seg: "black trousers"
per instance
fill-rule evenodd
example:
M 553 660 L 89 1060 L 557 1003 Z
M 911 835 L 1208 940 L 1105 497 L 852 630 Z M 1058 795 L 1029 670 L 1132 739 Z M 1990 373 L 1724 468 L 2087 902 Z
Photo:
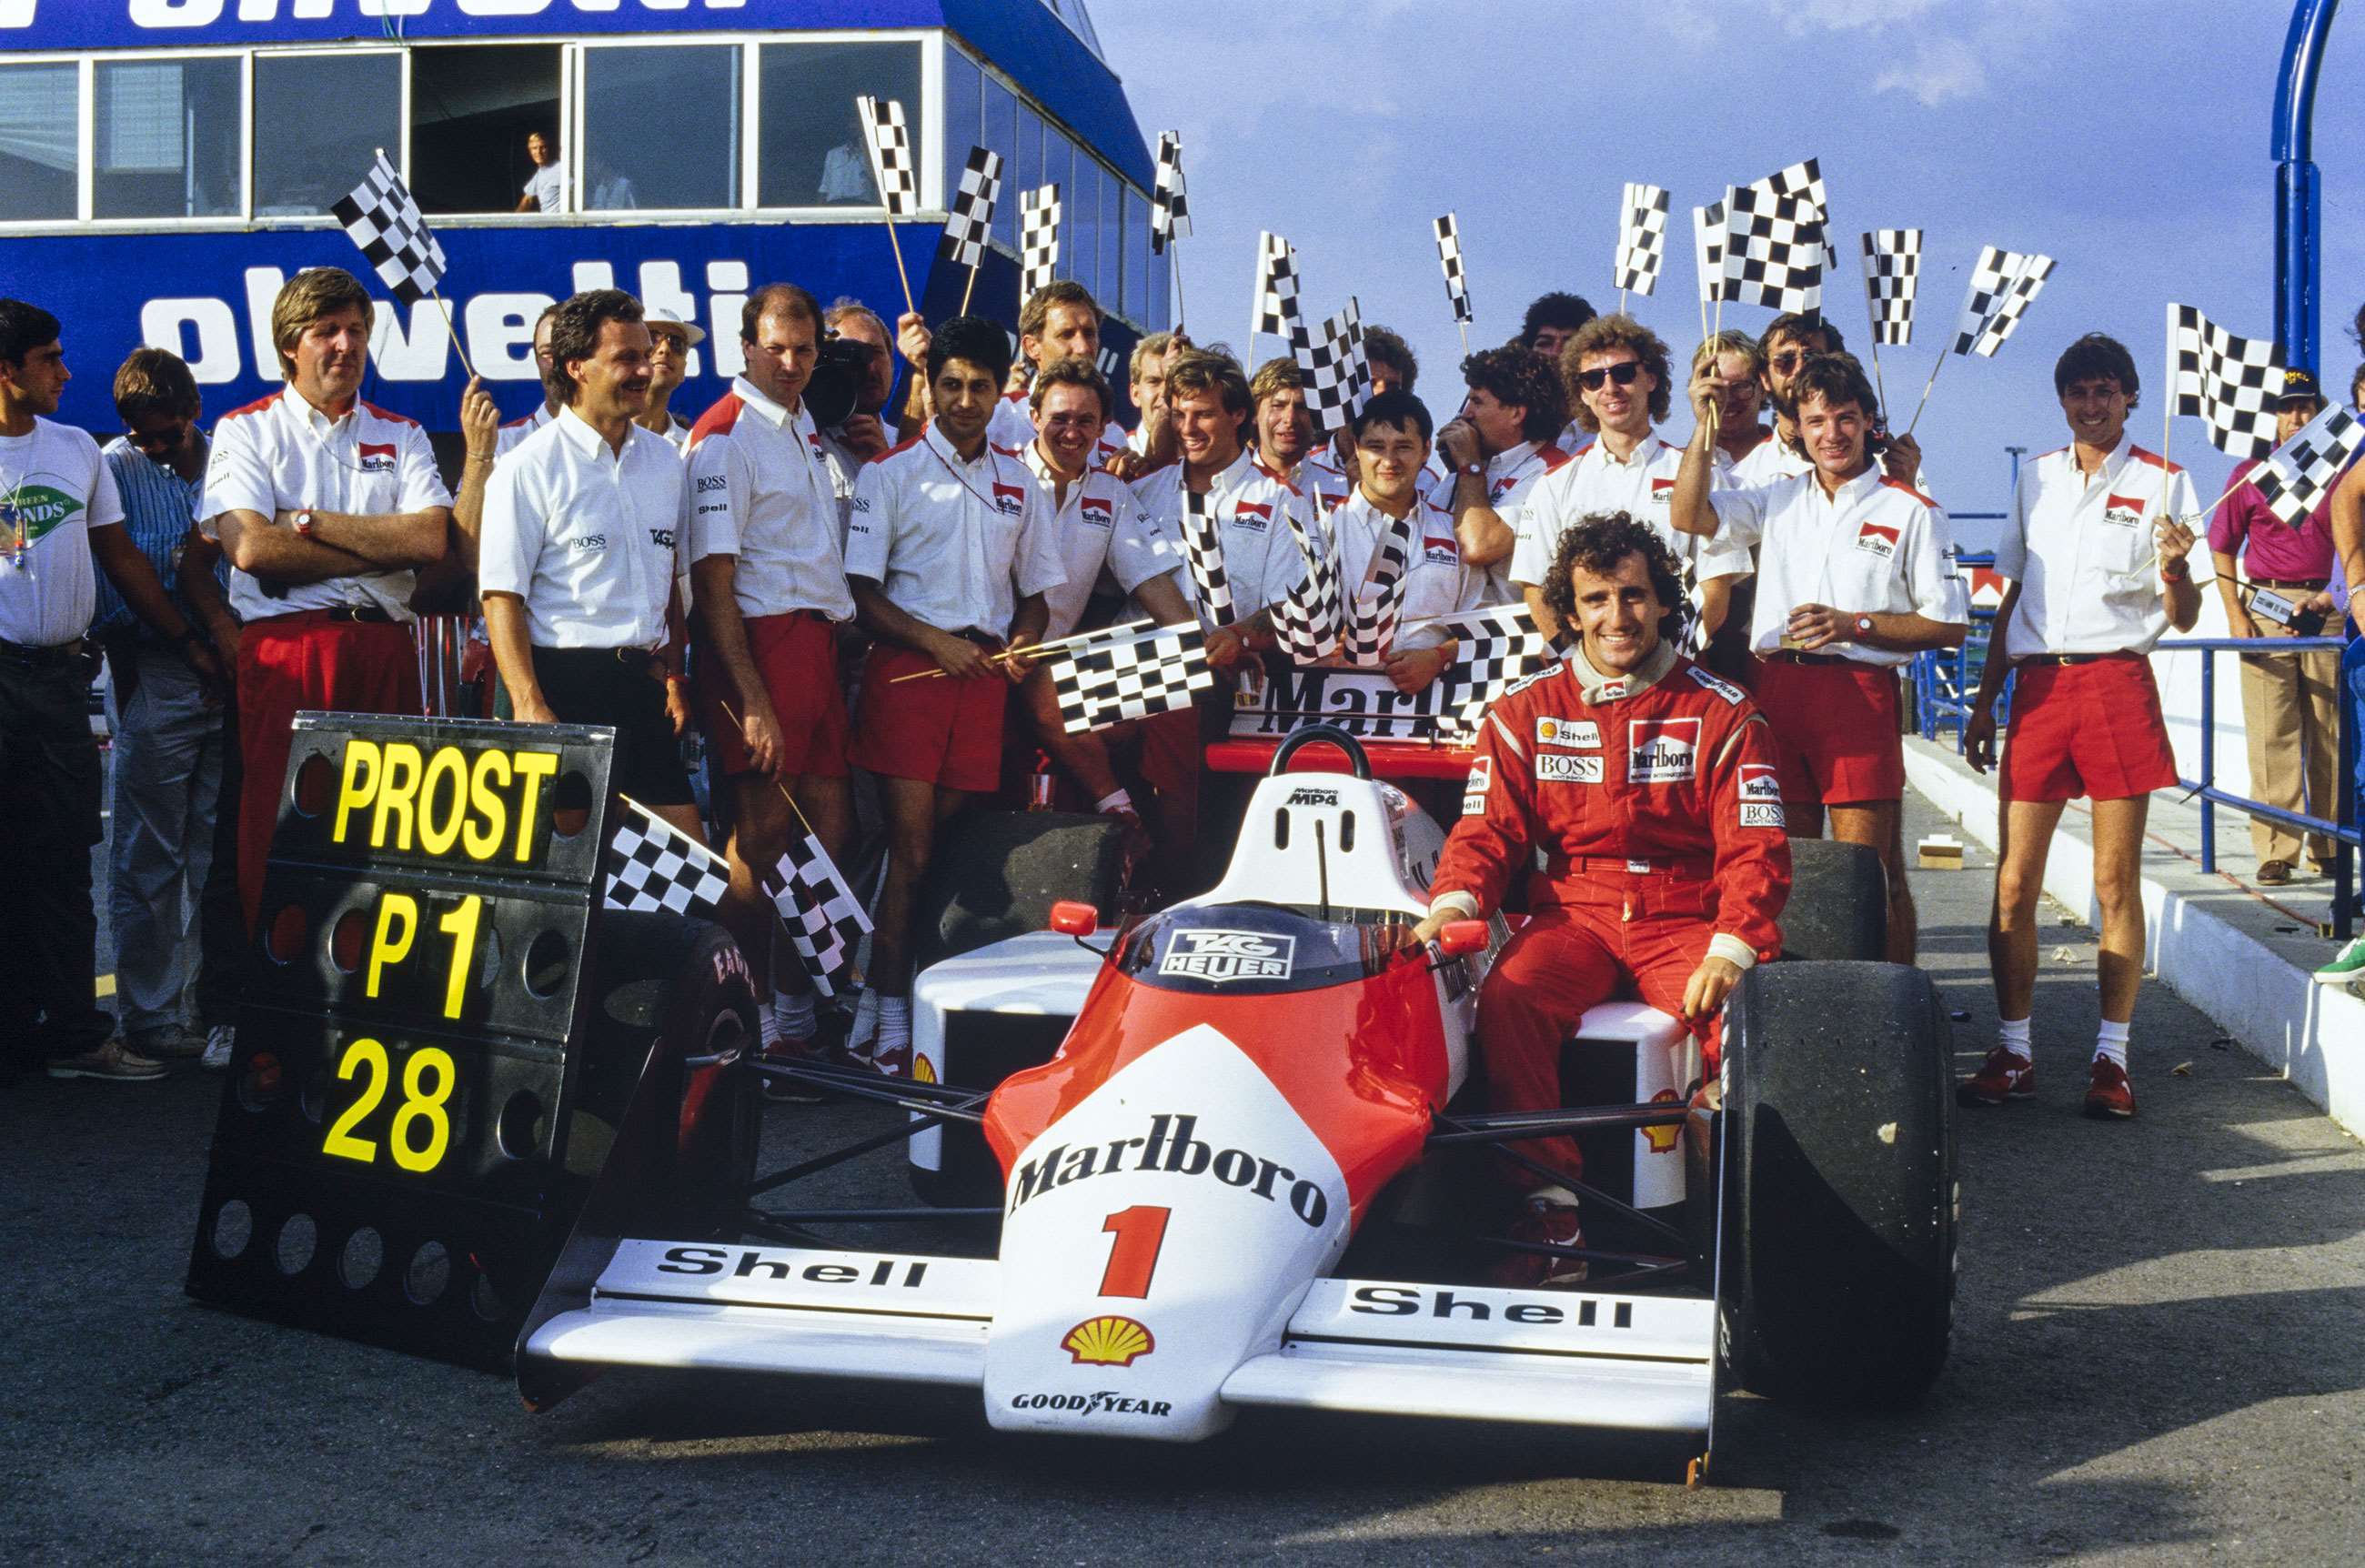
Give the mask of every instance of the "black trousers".
M 235 1024 L 250 941 L 238 890 L 239 801 L 244 776 L 235 700 L 223 705 L 224 758 L 211 860 L 198 906 L 199 966 L 193 994 L 200 1029 Z
M 555 649 L 534 645 L 532 651 L 535 678 L 551 710 L 562 722 L 612 726 L 616 731 L 612 787 L 646 806 L 689 804 L 694 801 L 679 745 L 666 711 L 665 687 L 655 675 L 653 658 L 638 649 Z M 497 695 L 496 716 L 508 720 L 514 715 L 505 686 Z
M 108 1038 L 114 1025 L 95 997 L 96 928 L 92 883 L 92 849 L 101 839 L 101 762 L 89 718 L 88 697 L 96 662 L 79 655 L 26 657 L 0 649 L 0 952 L 6 952 L 10 974 L 0 987 L 0 1048 L 18 1068 L 92 1050 Z

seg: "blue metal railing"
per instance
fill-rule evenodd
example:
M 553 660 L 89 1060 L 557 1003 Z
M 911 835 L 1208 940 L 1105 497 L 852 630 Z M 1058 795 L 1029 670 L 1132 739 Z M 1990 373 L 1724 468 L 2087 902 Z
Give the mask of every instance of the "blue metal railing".
M 1967 641 L 1958 648 L 1926 651 L 1914 656 L 1908 667 L 1914 696 L 1915 726 L 1924 740 L 1936 741 L 1940 729 L 1951 722 L 1958 753 L 1962 750 L 1962 728 L 1978 688 L 1993 630 L 1994 611 L 1973 608 Z M 1955 563 L 1957 573 L 1967 577 L 1971 569 L 1992 567 L 1993 554 L 1958 554 Z M 1997 704 L 1999 725 L 2009 722 L 2010 689 L 2008 683 Z M 2004 513 L 1954 513 L 1961 521 L 2003 521 Z

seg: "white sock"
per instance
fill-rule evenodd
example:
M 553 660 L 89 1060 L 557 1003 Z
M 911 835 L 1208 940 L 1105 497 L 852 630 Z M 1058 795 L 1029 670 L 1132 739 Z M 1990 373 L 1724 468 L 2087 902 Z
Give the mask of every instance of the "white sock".
M 2122 1070 L 2125 1069 L 2130 1026 L 2129 1023 L 2115 1023 L 2104 1020 L 2099 1025 L 2094 1059 L 2109 1059 Z
M 1999 1043 L 2007 1050 L 2023 1061 L 2033 1060 L 2033 1047 L 2030 1018 L 1999 1020 Z
M 907 997 L 881 996 L 879 1002 L 878 1025 L 875 1048 L 881 1052 L 909 1046 L 911 1038 L 911 1000 Z
M 776 1025 L 778 1038 L 793 1043 L 809 1042 L 817 1033 L 816 1000 L 810 991 L 795 996 L 776 992 L 770 1010 L 771 1020 Z
M 768 1051 L 779 1043 L 780 1034 L 772 1008 L 761 1006 L 757 1008 L 759 1023 L 759 1043 L 762 1049 Z
M 1135 812 L 1136 809 L 1128 792 L 1122 787 L 1098 801 L 1095 807 L 1096 812 L 1104 814 L 1120 812 Z

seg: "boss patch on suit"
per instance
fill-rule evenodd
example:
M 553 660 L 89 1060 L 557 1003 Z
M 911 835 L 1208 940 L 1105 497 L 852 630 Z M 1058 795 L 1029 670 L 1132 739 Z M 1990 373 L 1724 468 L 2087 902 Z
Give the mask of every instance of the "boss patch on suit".
M 1598 784 L 1604 781 L 1604 758 L 1597 755 L 1566 755 L 1540 753 L 1535 759 L 1535 778 L 1540 782 L 1565 782 L 1584 784 Z

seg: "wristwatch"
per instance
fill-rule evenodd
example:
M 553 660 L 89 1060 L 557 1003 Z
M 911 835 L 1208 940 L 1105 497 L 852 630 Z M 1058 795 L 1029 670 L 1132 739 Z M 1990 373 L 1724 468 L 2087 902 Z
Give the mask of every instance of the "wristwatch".
M 1484 464 L 1474 462 L 1460 466 L 1457 472 L 1464 476 L 1484 477 L 1485 470 Z
M 308 538 L 313 535 L 316 522 L 315 514 L 311 509 L 301 509 L 295 513 L 291 521 L 292 530 L 299 536 Z
M 1860 640 L 1872 635 L 1875 631 L 1875 624 L 1871 614 L 1859 614 L 1854 618 L 1853 627 L 1855 637 Z

